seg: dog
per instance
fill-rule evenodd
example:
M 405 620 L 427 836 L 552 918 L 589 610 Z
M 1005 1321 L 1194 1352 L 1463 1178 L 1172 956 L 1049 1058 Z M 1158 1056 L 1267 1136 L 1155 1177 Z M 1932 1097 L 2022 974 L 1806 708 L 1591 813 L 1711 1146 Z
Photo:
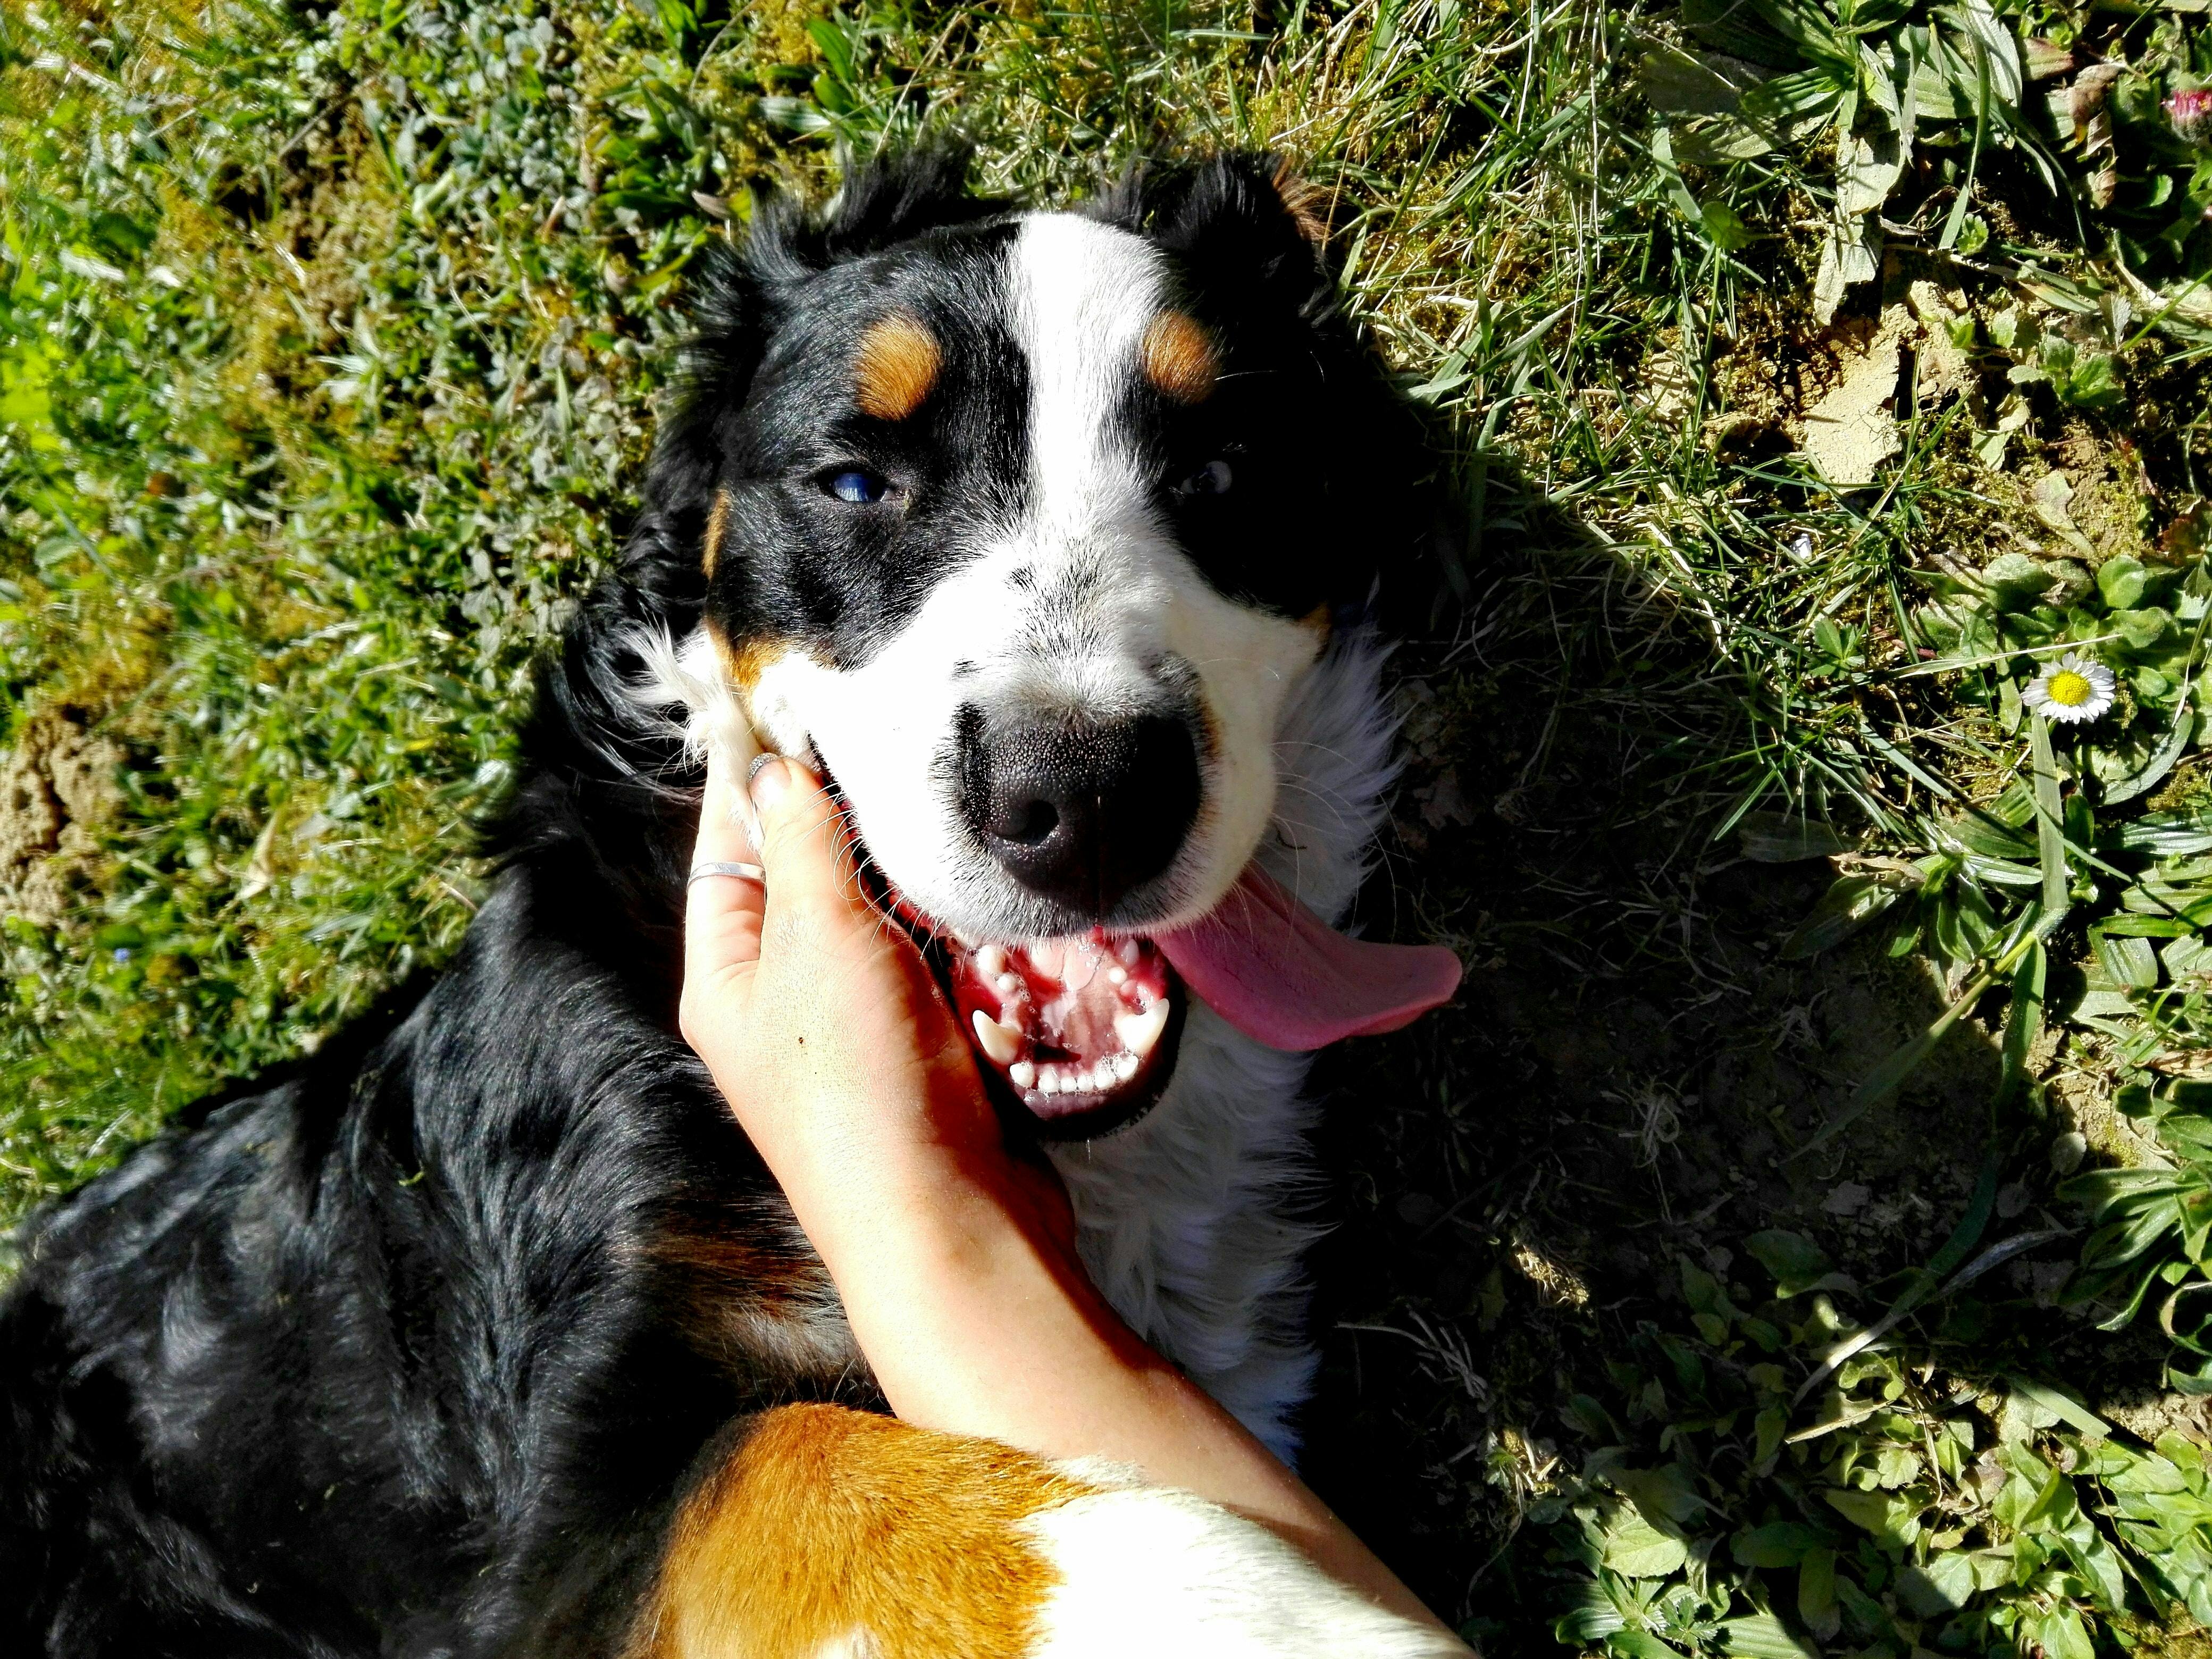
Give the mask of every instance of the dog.
M 1459 1650 L 1327 1578 L 1256 1524 L 1121 1471 L 908 1428 L 885 1415 L 819 1261 L 676 1024 L 684 888 L 705 754 L 770 746 L 818 764 L 851 819 L 876 896 L 929 951 L 1010 1133 L 1044 1145 L 1071 1192 L 1085 1264 L 1127 1322 L 1286 1458 L 1316 1359 L 1303 1328 L 1307 1053 L 1340 1035 L 1391 1029 L 1452 994 L 1448 953 L 1360 944 L 1332 931 L 1358 887 L 1393 770 L 1374 595 L 1422 544 L 1419 441 L 1335 301 L 1307 195 L 1265 156 L 1135 171 L 1075 211 L 1040 211 L 969 193 L 961 151 L 938 148 L 860 169 L 826 210 L 763 198 L 744 247 L 717 251 L 699 278 L 695 331 L 619 564 L 591 593 L 544 677 L 519 778 L 490 836 L 500 873 L 453 961 L 289 1067 L 217 1098 L 27 1226 L 0 1319 L 0 1639 L 8 1653 L 76 1656 L 738 1656 L 1424 1655 Z

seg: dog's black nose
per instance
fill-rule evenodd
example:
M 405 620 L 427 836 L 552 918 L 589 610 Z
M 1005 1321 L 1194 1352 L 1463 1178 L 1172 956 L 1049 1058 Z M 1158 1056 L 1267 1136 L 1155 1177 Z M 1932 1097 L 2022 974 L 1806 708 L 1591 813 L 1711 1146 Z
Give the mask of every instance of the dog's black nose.
M 962 721 L 959 759 L 962 810 L 994 859 L 1024 887 L 1085 915 L 1103 919 L 1129 892 L 1170 866 L 1196 816 L 1200 788 L 1196 750 L 1188 723 L 1166 715 L 1108 723 L 1060 723 L 994 728 L 978 717 Z

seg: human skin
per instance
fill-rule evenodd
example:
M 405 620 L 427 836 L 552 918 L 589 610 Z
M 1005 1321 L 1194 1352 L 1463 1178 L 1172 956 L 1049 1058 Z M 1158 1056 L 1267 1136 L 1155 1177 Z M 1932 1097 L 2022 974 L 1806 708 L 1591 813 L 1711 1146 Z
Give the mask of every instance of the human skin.
M 855 1338 L 893 1412 L 915 1425 L 995 1439 L 1053 1460 L 1099 1456 L 1136 1467 L 1149 1481 L 1188 1490 L 1268 1526 L 1327 1571 L 1387 1607 L 1433 1626 L 1434 1617 L 1313 1493 L 1220 1407 L 1128 1328 L 1094 1288 L 1077 1258 L 1072 1212 L 1058 1179 L 1040 1157 L 1009 1148 L 952 1013 L 909 938 L 872 906 L 854 874 L 848 830 L 819 781 L 801 764 L 773 756 L 756 764 L 747 796 L 719 760 L 709 766 L 695 860 L 760 863 L 768 878 L 705 878 L 689 889 L 681 1025 L 784 1192 L 836 1285 Z

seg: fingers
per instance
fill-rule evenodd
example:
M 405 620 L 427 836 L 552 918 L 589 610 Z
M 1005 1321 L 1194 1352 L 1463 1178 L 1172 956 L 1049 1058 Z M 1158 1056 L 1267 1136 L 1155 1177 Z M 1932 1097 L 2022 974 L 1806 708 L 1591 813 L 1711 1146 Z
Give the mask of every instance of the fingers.
M 686 1036 L 697 1046 L 716 1029 L 741 1017 L 744 994 L 759 957 L 766 896 L 761 883 L 733 876 L 712 876 L 690 882 L 687 893 L 685 931 L 685 974 L 681 1021 Z M 719 862 L 757 863 L 761 860 L 747 823 L 750 815 L 741 791 L 742 781 L 730 775 L 726 761 L 714 755 L 709 759 L 692 866 Z
M 882 937 L 883 921 L 863 891 L 853 863 L 849 834 L 835 802 L 809 770 L 797 763 L 772 756 L 757 763 L 750 787 L 763 842 L 761 861 L 768 871 L 769 901 L 772 916 L 805 926 L 823 936 L 863 935 L 872 943 Z

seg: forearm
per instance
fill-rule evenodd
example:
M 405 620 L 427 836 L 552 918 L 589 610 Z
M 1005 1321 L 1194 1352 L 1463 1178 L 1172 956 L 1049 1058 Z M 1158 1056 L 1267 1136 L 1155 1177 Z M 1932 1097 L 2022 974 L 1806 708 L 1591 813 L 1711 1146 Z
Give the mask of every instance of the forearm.
M 1048 1231 L 1018 1220 L 1023 1206 L 1001 1194 L 939 1195 L 918 1215 L 884 1208 L 814 1220 L 859 1341 L 895 1412 L 918 1425 L 997 1438 L 1055 1460 L 1092 1455 L 1136 1467 L 1149 1481 L 1187 1489 L 1268 1526 L 1331 1574 L 1397 1612 L 1429 1621 L 1432 1616 L 1314 1494 L 1214 1401 L 1127 1329 Z

